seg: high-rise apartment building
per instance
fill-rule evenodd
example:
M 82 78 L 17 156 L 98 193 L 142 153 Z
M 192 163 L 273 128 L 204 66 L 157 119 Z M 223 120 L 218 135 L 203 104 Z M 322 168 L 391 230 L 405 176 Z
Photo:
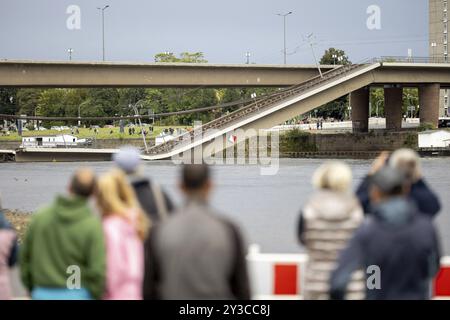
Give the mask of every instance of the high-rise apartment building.
M 429 56 L 433 61 L 443 63 L 449 63 L 448 23 L 449 14 L 448 11 L 448 5 L 449 1 L 445 0 L 429 0 Z M 440 116 L 449 116 L 449 90 L 441 90 L 440 109 Z

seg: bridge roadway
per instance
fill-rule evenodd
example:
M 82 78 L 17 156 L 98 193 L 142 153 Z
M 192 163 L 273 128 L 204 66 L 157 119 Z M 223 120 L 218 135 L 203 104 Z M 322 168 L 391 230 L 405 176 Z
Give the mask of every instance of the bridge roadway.
M 0 87 L 202 87 L 284 87 L 303 82 L 319 74 L 316 65 L 260 65 L 252 64 L 246 65 L 220 64 L 166 63 L 135 63 L 103 62 L 56 62 L 0 60 Z M 325 72 L 334 68 L 335 66 L 325 65 L 320 68 Z
M 318 75 L 318 71 L 315 65 L 295 65 L 219 64 L 159 63 L 95 62 L 89 62 L 0 60 L 0 87 L 283 87 L 290 86 L 304 82 Z M 440 83 L 445 86 L 449 86 L 448 77 L 449 64 L 433 63 L 402 63 L 386 63 L 374 73 L 374 83 L 402 84 L 419 83 Z M 337 67 L 330 65 L 323 65 L 321 71 L 326 72 Z

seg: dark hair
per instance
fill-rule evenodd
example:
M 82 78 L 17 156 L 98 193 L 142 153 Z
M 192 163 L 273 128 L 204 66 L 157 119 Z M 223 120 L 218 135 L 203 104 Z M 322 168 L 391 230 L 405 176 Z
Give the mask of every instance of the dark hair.
M 95 188 L 96 182 L 95 176 L 91 170 L 85 169 L 79 169 L 73 176 L 70 185 L 70 189 L 73 194 L 86 198 L 90 197 L 93 193 Z
M 182 173 L 182 182 L 184 187 L 188 190 L 194 191 L 202 188 L 206 184 L 210 177 L 209 168 L 206 164 L 187 164 L 183 166 Z

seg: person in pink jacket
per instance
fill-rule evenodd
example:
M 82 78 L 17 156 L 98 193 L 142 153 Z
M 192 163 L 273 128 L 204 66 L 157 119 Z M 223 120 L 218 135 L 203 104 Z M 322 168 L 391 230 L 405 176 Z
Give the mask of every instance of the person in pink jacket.
M 102 217 L 106 248 L 106 288 L 104 299 L 109 300 L 138 300 L 142 299 L 142 287 L 144 268 L 144 251 L 143 242 L 146 236 L 149 226 L 149 222 L 146 216 L 140 208 L 133 190 L 128 183 L 124 174 L 118 170 L 114 170 L 100 177 L 97 187 L 97 201 Z
M 12 293 L 11 293 L 9 269 L 16 264 L 17 260 L 17 254 L 18 250 L 17 237 L 15 232 L 12 226 L 8 222 L 5 217 L 1 208 L 1 202 L 0 204 L 0 300 L 8 300 L 12 298 Z

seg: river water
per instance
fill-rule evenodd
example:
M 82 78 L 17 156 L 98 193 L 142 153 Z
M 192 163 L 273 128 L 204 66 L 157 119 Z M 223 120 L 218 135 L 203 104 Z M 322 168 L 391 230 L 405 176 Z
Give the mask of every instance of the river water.
M 212 196 L 213 206 L 240 225 L 247 242 L 259 244 L 263 252 L 294 253 L 302 250 L 297 243 L 295 231 L 300 209 L 313 190 L 310 183 L 312 173 L 324 161 L 309 159 L 281 159 L 278 173 L 273 176 L 260 176 L 260 168 L 256 166 L 213 166 L 214 190 Z M 98 173 L 107 171 L 112 165 L 108 162 L 96 163 L 8 163 L 0 164 L 0 191 L 5 208 L 32 211 L 51 200 L 57 192 L 64 192 L 69 178 L 74 169 L 82 165 L 90 166 Z M 440 197 L 443 208 L 436 221 L 440 234 L 444 253 L 450 256 L 450 199 L 449 195 L 450 185 L 450 158 L 437 158 L 435 159 L 423 159 L 423 170 L 427 181 Z M 178 180 L 179 168 L 169 161 L 145 163 L 145 174 L 157 180 L 179 205 L 182 201 L 182 196 L 178 189 Z M 363 160 L 346 160 L 353 170 L 355 187 L 368 170 L 371 162 Z

